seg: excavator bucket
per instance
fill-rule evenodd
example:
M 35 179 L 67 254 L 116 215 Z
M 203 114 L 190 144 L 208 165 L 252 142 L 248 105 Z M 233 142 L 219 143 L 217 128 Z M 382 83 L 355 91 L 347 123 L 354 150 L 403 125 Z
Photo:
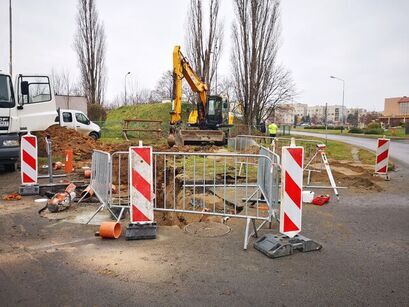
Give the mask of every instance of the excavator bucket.
M 176 132 L 175 141 L 177 145 L 196 145 L 206 143 L 213 143 L 217 145 L 222 145 L 226 144 L 227 139 L 224 131 L 220 130 L 180 130 Z

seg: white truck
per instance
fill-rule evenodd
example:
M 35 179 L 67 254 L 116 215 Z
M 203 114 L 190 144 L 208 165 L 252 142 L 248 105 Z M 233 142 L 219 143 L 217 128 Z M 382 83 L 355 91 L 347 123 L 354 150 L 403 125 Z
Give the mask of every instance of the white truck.
M 68 128 L 74 129 L 85 135 L 88 135 L 96 139 L 100 137 L 100 127 L 89 120 L 83 112 L 74 110 L 57 110 L 55 101 L 55 97 L 49 76 L 29 75 L 18 75 L 14 87 L 10 76 L 5 74 L 0 74 L 0 165 L 4 165 L 5 171 L 14 171 L 20 155 L 19 146 L 20 136 L 27 132 L 44 131 L 50 126 L 57 123 Z

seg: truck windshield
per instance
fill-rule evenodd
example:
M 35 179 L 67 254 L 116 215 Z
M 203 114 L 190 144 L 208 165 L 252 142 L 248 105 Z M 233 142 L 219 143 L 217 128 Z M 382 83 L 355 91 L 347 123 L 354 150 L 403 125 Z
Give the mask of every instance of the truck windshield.
M 14 101 L 14 97 L 11 80 L 9 76 L 5 75 L 0 75 L 0 108 L 10 108 L 14 107 L 15 103 Z

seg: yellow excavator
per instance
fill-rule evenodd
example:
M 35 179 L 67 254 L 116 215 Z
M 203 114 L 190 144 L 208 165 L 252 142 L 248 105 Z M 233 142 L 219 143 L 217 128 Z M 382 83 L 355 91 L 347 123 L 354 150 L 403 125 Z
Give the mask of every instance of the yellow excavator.
M 227 143 L 228 131 L 233 124 L 233 116 L 230 115 L 229 108 L 229 102 L 221 96 L 217 95 L 207 95 L 208 85 L 202 81 L 192 68 L 187 60 L 180 50 L 180 46 L 175 46 L 173 52 L 173 88 L 172 107 L 170 125 L 170 130 L 168 138 L 168 145 L 172 147 L 174 145 L 193 145 L 197 144 L 210 143 L 218 145 L 223 145 Z M 199 97 L 198 101 L 194 109 L 190 112 L 187 124 L 187 129 L 183 129 L 182 114 L 182 82 L 183 78 L 186 80 L 193 92 L 197 93 Z

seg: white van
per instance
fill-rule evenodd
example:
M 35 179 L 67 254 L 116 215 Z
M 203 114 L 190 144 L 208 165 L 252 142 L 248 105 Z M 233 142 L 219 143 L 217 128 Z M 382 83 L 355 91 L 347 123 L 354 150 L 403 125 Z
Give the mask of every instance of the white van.
M 62 127 L 66 127 L 70 129 L 73 129 L 84 135 L 89 136 L 96 140 L 101 137 L 101 130 L 99 126 L 93 122 L 89 120 L 85 114 L 81 111 L 75 110 L 59 109 L 60 119 L 60 124 Z

